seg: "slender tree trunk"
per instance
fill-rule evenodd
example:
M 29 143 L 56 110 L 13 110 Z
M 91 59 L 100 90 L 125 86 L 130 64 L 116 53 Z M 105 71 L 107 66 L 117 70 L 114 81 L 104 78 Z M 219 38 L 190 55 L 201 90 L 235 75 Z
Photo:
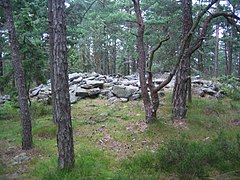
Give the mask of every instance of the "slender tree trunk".
M 204 71 L 203 58 L 203 56 L 201 52 L 199 52 L 198 55 L 198 70 L 203 73 Z
M 56 123 L 57 123 L 56 114 L 56 106 L 54 106 L 56 97 L 55 93 L 54 80 L 54 67 L 53 69 L 54 64 L 52 63 L 54 63 L 53 59 L 54 55 L 54 36 L 53 31 L 54 33 L 53 24 L 53 16 L 52 1 L 54 0 L 48 0 L 48 10 L 49 28 L 49 54 L 50 72 L 51 86 L 52 104 L 52 105 L 53 122 Z
M 218 61 L 218 56 L 219 52 L 218 54 L 219 46 L 219 24 L 217 24 L 216 27 L 216 38 L 215 51 L 214 66 L 214 75 L 216 79 L 218 76 L 218 63 L 219 59 Z
M 112 56 L 112 74 L 116 74 L 116 68 L 117 54 L 117 44 L 116 39 L 115 37 L 113 41 L 114 41 Z
M 225 62 L 225 76 L 228 76 L 229 69 L 228 71 L 229 68 L 227 67 L 229 67 L 228 62 L 228 56 L 227 47 L 227 43 L 225 43 L 224 46 Z
M 0 51 L 0 77 L 3 77 L 3 62 L 2 55 L 2 51 Z M 0 86 L 0 95 L 3 93 L 4 89 L 4 87 L 2 86 Z
M 53 88 L 55 92 L 53 108 L 55 105 L 54 117 L 56 120 L 58 129 L 57 132 L 58 157 L 58 165 L 59 169 L 68 169 L 74 167 L 74 152 L 73 137 L 71 117 L 71 111 L 69 91 L 68 78 L 68 69 L 67 56 L 66 27 L 65 14 L 64 10 L 65 6 L 63 0 L 55 0 L 57 1 L 49 0 L 49 7 L 53 8 L 48 10 L 51 11 L 49 19 L 51 27 L 53 31 L 50 30 L 53 40 L 53 44 L 52 51 L 50 51 L 50 55 L 52 52 L 52 66 L 53 70 L 52 71 L 53 75 L 51 81 L 53 84 Z
M 142 18 L 141 13 L 140 7 L 139 0 L 133 0 L 134 5 L 134 9 L 136 14 L 138 24 L 137 41 L 137 50 L 139 62 L 139 74 L 141 90 L 142 97 L 145 111 L 146 117 L 147 118 L 145 118 L 148 123 L 153 122 L 155 119 L 156 121 L 156 112 L 154 112 L 154 109 L 149 96 L 148 91 L 145 74 L 146 76 L 146 56 L 144 42 L 144 23 Z
M 239 52 L 238 59 L 238 77 L 240 77 L 240 54 Z
M 24 77 L 24 73 L 22 65 L 20 58 L 19 50 L 14 23 L 11 4 L 10 0 L 3 0 L 4 13 L 7 21 L 7 23 L 9 34 L 9 39 L 11 47 L 12 55 L 12 61 L 14 69 L 15 74 L 15 78 L 17 86 L 18 94 L 18 99 L 20 107 L 21 112 L 22 126 L 22 148 L 23 150 L 27 150 L 31 149 L 33 144 L 32 141 L 32 129 L 30 112 L 28 102 L 28 94 Z
M 89 44 L 87 46 L 87 71 L 89 72 L 91 69 L 91 54 L 90 45 L 90 41 Z
M 100 68 L 99 70 L 100 67 L 99 66 L 99 56 L 96 46 L 96 44 L 93 45 L 94 60 L 95 67 L 95 71 L 98 73 L 100 72 Z
M 183 53 L 182 59 L 176 74 L 176 78 L 174 86 L 172 102 L 172 108 L 173 116 L 177 119 L 181 119 L 185 118 L 187 110 L 186 103 L 187 92 L 191 93 L 191 89 L 190 70 L 190 60 L 191 54 L 187 53 L 189 46 L 190 46 L 191 38 L 189 38 L 186 43 L 184 54 Z M 192 16 L 192 1 L 190 0 L 182 0 L 183 23 L 183 32 L 182 39 L 184 39 L 185 38 L 192 27 L 193 23 Z M 182 41 L 181 46 L 183 46 L 184 42 L 183 43 Z M 189 95 L 191 101 L 191 94 L 190 96 Z
M 231 39 L 229 41 L 228 48 L 228 52 L 229 66 L 229 70 L 228 68 L 229 72 L 228 75 L 230 75 L 231 77 L 232 73 L 232 71 L 233 67 L 232 69 L 233 65 L 233 43 L 232 42 L 233 38 L 233 34 L 231 31 L 230 34 Z M 229 30 L 232 31 L 232 30 L 233 29 Z

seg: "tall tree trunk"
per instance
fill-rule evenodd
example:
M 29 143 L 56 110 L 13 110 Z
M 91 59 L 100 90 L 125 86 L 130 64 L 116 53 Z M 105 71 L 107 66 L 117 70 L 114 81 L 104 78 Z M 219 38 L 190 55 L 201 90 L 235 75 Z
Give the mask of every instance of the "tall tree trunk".
M 99 61 L 99 56 L 98 51 L 96 47 L 97 46 L 95 41 L 95 44 L 93 46 L 94 60 L 95 68 L 95 70 L 98 74 L 100 72 Z
M 2 55 L 2 51 L 0 51 L 0 77 L 3 77 L 3 62 Z M 2 86 L 0 86 L 0 95 L 3 93 L 4 89 L 4 87 Z
M 111 73 L 113 74 L 116 74 L 116 68 L 117 54 L 117 45 L 116 38 L 113 39 L 113 43 L 112 58 L 112 67 L 111 65 L 112 69 L 111 67 L 112 71 Z
M 230 31 L 230 37 L 231 37 L 229 41 L 228 48 L 228 54 L 229 66 L 229 70 L 228 68 L 229 72 L 228 75 L 232 76 L 230 75 L 232 75 L 232 71 L 233 67 L 232 69 L 233 65 L 233 41 L 232 43 L 233 39 L 233 36 L 232 29 L 230 29 L 231 33 Z
M 57 123 L 57 119 L 55 115 L 56 115 L 56 106 L 54 106 L 56 97 L 55 92 L 54 79 L 55 81 L 54 76 L 53 60 L 54 54 L 54 36 L 53 31 L 54 33 L 53 24 L 53 16 L 52 1 L 54 0 L 48 0 L 48 10 L 49 28 L 49 56 L 50 70 L 51 88 L 51 92 L 52 98 L 51 100 L 52 106 L 53 122 L 56 123 Z
M 238 74 L 237 74 L 239 78 L 240 76 L 240 52 L 238 55 L 238 72 L 237 70 Z
M 133 0 L 134 5 L 134 9 L 135 11 L 138 24 L 137 41 L 137 50 L 139 62 L 139 74 L 141 90 L 142 97 L 145 111 L 146 115 L 146 121 L 149 123 L 155 120 L 156 120 L 156 112 L 155 112 L 149 96 L 148 91 L 145 74 L 146 76 L 146 56 L 144 42 L 144 27 L 145 29 L 144 23 L 142 18 L 141 13 L 140 7 L 139 0 Z
M 172 101 L 172 106 L 173 116 L 177 119 L 181 119 L 185 118 L 187 110 L 186 103 L 187 92 L 188 87 L 191 94 L 190 67 L 190 60 L 191 54 L 186 52 L 190 46 L 191 38 L 188 38 L 187 42 L 186 42 L 184 54 L 183 53 L 182 59 L 176 74 L 176 79 L 175 81 Z M 193 24 L 192 15 L 192 1 L 190 0 L 182 0 L 182 4 L 183 22 L 183 32 L 182 39 L 186 39 L 185 38 L 191 29 Z M 184 42 L 183 43 L 182 41 L 181 46 L 183 46 Z M 179 48 L 182 49 L 183 47 Z
M 74 152 L 73 137 L 71 117 L 71 111 L 69 91 L 68 78 L 68 72 L 67 53 L 66 30 L 66 25 L 64 7 L 65 9 L 64 0 L 55 0 L 57 1 L 49 0 L 49 7 L 53 8 L 48 10 L 51 11 L 49 19 L 52 30 L 51 34 L 53 39 L 53 45 L 52 50 L 50 54 L 52 53 L 52 66 L 53 70 L 52 71 L 53 75 L 51 81 L 53 84 L 53 88 L 55 92 L 53 108 L 55 106 L 54 116 L 56 119 L 58 129 L 57 132 L 58 157 L 58 165 L 59 169 L 68 169 L 74 167 Z
M 198 51 L 198 70 L 203 73 L 204 71 L 204 65 L 202 52 L 201 48 L 199 53 Z
M 225 76 L 228 76 L 229 69 L 228 71 L 229 67 L 228 69 L 229 66 L 228 61 L 228 56 L 227 47 L 227 43 L 224 44 L 224 48 L 225 62 Z
M 216 27 L 216 37 L 215 50 L 214 65 L 214 75 L 216 79 L 218 76 L 218 63 L 219 59 L 218 61 L 218 56 L 219 52 L 218 54 L 219 48 L 219 24 L 217 24 Z
M 23 150 L 27 150 L 31 149 L 33 144 L 32 141 L 32 129 L 30 112 L 28 102 L 28 94 L 24 77 L 24 73 L 22 65 L 20 58 L 19 50 L 14 23 L 12 11 L 12 8 L 10 0 L 3 0 L 4 13 L 7 21 L 7 23 L 9 34 L 9 39 L 11 47 L 12 55 L 12 61 L 14 69 L 15 74 L 15 78 L 17 86 L 18 94 L 18 99 L 20 107 L 21 112 L 22 126 L 22 148 Z

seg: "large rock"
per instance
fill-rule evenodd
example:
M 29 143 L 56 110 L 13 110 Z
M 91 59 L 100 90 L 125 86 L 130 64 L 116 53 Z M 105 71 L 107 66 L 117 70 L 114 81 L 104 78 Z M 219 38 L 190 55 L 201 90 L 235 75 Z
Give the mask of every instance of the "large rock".
M 93 88 L 97 88 L 97 87 L 101 89 L 103 89 L 104 85 L 103 87 L 104 83 L 104 81 L 90 80 L 86 80 L 86 84 L 92 86 Z
M 210 88 L 202 88 L 202 91 L 206 94 L 213 96 L 216 94 L 217 94 L 217 92 Z
M 119 98 L 128 98 L 133 95 L 133 94 L 139 90 L 139 88 L 137 87 L 131 86 L 127 86 L 120 85 L 116 86 L 113 86 L 112 93 Z
M 70 103 L 73 104 L 77 102 L 78 101 L 78 97 L 74 94 L 76 93 L 70 93 Z
M 73 80 L 78 78 L 83 74 L 79 73 L 72 73 L 68 75 L 69 79 L 69 81 L 73 81 Z
M 80 87 L 77 87 L 75 91 L 75 95 L 82 98 L 88 97 L 88 91 L 87 90 Z
M 94 98 L 99 96 L 97 95 L 99 95 L 101 91 L 100 92 L 100 88 L 95 88 L 91 89 L 88 93 L 89 97 Z

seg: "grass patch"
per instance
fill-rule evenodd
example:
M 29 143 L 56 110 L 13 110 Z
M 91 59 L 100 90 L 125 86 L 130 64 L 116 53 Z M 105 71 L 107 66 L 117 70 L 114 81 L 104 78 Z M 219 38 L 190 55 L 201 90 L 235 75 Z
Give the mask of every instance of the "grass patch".
M 67 171 L 65 170 L 61 171 L 56 168 L 57 162 L 57 157 L 55 156 L 45 161 L 38 164 L 33 172 L 32 171 L 32 176 L 33 176 L 37 178 L 49 180 L 56 180 L 61 179 L 65 180 L 72 179 L 105 179 L 112 176 L 112 172 L 110 170 L 111 160 L 107 158 L 104 157 L 103 152 L 97 149 L 93 149 L 89 150 L 81 151 L 76 152 L 75 161 L 75 166 L 71 171 Z
M 34 147 L 34 151 L 38 152 L 37 155 L 33 153 L 32 160 L 23 164 L 28 168 L 20 178 L 27 179 L 152 179 L 164 179 L 171 178 L 190 179 L 214 177 L 219 177 L 233 178 L 239 175 L 238 169 L 240 168 L 239 161 L 239 126 L 231 122 L 237 122 L 239 118 L 240 103 L 227 98 L 220 100 L 215 100 L 201 99 L 194 97 L 192 104 L 188 104 L 188 112 L 186 120 L 186 128 L 176 128 L 173 124 L 171 114 L 171 94 L 167 93 L 161 100 L 164 105 L 159 108 L 157 121 L 149 125 L 145 126 L 143 121 L 145 116 L 142 101 L 136 101 L 125 103 L 114 103 L 99 99 L 84 99 L 72 106 L 72 116 L 75 156 L 75 167 L 70 171 L 59 171 L 57 168 L 57 155 L 56 126 L 52 120 L 52 116 L 51 107 L 33 102 L 31 107 Z M 4 146 L 0 149 L 4 154 L 9 146 L 21 147 L 21 123 L 18 109 L 13 107 L 9 104 L 4 104 L 0 109 L 0 141 Z M 15 173 L 10 167 L 0 166 L 0 174 Z

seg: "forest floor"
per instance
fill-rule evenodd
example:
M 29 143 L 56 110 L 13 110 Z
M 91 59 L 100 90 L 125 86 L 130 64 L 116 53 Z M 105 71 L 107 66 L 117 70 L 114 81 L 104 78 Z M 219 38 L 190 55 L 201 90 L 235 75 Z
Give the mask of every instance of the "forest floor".
M 76 104 L 72 105 L 72 117 L 74 137 L 75 161 L 75 166 L 73 170 L 69 172 L 59 171 L 57 168 L 57 158 L 56 127 L 52 121 L 51 112 L 51 107 L 33 102 L 31 108 L 32 118 L 34 149 L 27 151 L 21 150 L 21 130 L 19 110 L 15 108 L 9 103 L 0 106 L 0 180 L 7 179 L 120 179 L 185 179 L 183 177 L 190 179 L 200 178 L 233 179 L 240 177 L 240 157 L 239 153 L 240 147 L 240 103 L 227 98 L 219 99 L 221 100 L 194 97 L 193 103 L 188 105 L 188 114 L 186 120 L 173 123 L 171 115 L 171 95 L 167 94 L 165 97 L 161 98 L 161 106 L 158 112 L 158 121 L 148 125 L 144 121 L 144 113 L 142 101 L 131 101 L 126 103 L 116 102 L 112 102 L 102 99 L 85 99 L 81 100 Z M 218 156 L 211 154 L 212 150 L 214 154 L 218 154 Z M 225 153 L 230 154 L 227 158 Z M 188 164 L 192 165 L 189 169 Z M 207 169 L 203 168 L 204 165 Z

